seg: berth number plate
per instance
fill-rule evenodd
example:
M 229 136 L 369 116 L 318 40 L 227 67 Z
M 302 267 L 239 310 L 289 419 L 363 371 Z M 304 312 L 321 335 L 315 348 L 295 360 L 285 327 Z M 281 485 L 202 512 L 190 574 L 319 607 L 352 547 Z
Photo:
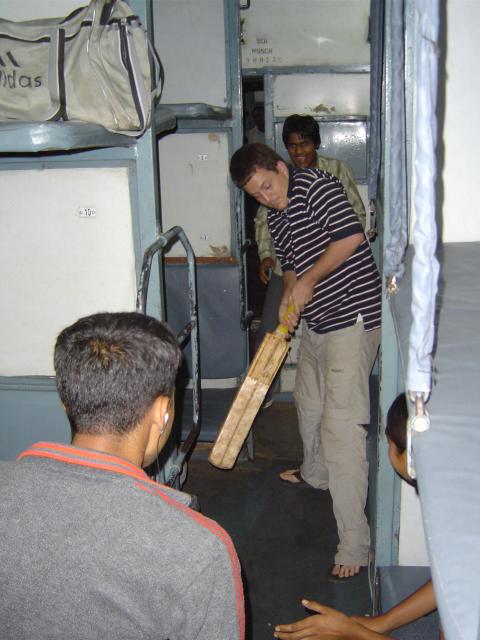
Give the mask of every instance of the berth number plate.
M 95 218 L 97 214 L 95 208 L 91 207 L 81 207 L 79 210 L 79 217 L 82 218 Z

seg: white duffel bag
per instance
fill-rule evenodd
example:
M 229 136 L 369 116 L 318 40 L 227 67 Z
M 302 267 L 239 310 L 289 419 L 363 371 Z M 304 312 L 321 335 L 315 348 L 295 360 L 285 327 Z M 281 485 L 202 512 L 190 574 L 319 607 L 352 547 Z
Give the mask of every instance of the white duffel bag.
M 99 124 L 111 131 L 134 136 L 140 136 L 150 124 L 153 104 L 160 94 L 162 81 L 162 71 L 160 62 L 141 23 L 124 0 L 91 0 L 88 6 L 78 9 L 65 18 L 58 18 L 19 22 L 0 19 L 0 121 L 12 122 L 79 121 Z

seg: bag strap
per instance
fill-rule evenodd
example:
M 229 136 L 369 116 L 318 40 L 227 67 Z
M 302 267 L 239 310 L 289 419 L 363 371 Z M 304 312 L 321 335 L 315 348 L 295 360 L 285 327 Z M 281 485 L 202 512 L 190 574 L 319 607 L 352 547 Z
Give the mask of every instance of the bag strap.
M 100 0 L 104 3 L 100 13 L 99 24 L 102 26 L 106 26 L 109 20 L 115 7 L 116 0 Z M 95 2 L 98 0 L 94 0 Z
M 120 37 L 127 54 L 124 58 L 124 63 L 128 73 L 132 95 L 139 120 L 140 127 L 136 134 L 137 135 L 143 134 L 147 127 L 152 108 L 152 100 L 150 95 L 146 89 L 143 82 L 141 66 L 135 46 L 130 46 L 131 42 L 128 36 L 127 26 L 121 23 L 120 28 Z
M 146 39 L 149 51 L 150 51 L 152 62 L 152 90 L 151 95 L 153 100 L 155 101 L 159 100 L 163 89 L 165 79 L 164 70 L 161 60 L 155 48 L 148 37 L 146 32 Z
M 49 60 L 48 79 L 50 98 L 53 107 L 58 107 L 56 112 L 47 120 L 54 121 L 62 120 L 66 114 L 66 100 L 64 74 L 65 33 L 63 29 L 52 29 L 50 35 Z

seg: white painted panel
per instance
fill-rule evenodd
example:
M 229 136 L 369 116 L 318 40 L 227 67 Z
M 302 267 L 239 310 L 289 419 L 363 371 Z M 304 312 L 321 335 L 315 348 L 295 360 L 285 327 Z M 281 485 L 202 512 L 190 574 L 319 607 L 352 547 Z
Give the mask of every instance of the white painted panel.
M 429 566 L 429 562 L 426 545 L 422 518 L 420 501 L 416 493 L 415 489 L 406 483 L 402 481 L 401 496 L 400 529 L 399 542 L 399 564 L 406 566 Z
M 447 17 L 446 24 L 448 45 L 446 51 L 446 85 L 444 130 L 438 135 L 444 146 L 443 182 L 442 237 L 444 242 L 472 242 L 480 240 L 480 218 L 476 199 L 479 170 L 480 128 L 478 124 L 478 105 L 480 101 L 480 75 L 478 71 L 478 26 L 480 22 L 480 2 L 469 0 L 452 0 L 447 3 Z
M 101 311 L 135 310 L 136 285 L 130 199 L 127 168 L 76 169 L 56 169 L 0 171 L 0 256 L 2 312 L 0 316 L 0 376 L 53 375 L 52 351 L 56 336 L 60 330 L 82 316 Z M 95 216 L 81 217 L 80 208 L 94 209 Z
M 21 21 L 30 20 L 38 18 L 47 18 L 62 17 L 68 15 L 76 8 L 87 5 L 87 1 L 77 0 L 0 0 L 0 16 L 5 19 L 16 21 Z
M 281 75 L 274 77 L 273 84 L 274 106 L 274 116 L 283 118 L 295 113 L 317 116 L 369 115 L 369 74 L 307 74 Z
M 228 170 L 229 163 L 228 150 L 228 136 L 224 133 L 213 132 L 209 133 L 172 134 L 160 140 L 159 147 L 162 212 L 162 228 L 166 230 L 175 225 L 182 226 L 197 256 L 223 257 L 231 255 L 231 233 L 230 200 Z M 167 255 L 172 256 L 185 256 L 183 249 L 177 242 Z
M 241 12 L 243 41 L 242 48 L 242 66 L 246 68 L 255 68 L 267 66 L 275 66 L 364 65 L 369 65 L 368 25 L 370 0 L 253 0 L 249 9 Z
M 225 36 L 223 6 L 223 0 L 153 0 L 154 18 L 154 41 L 165 71 L 165 81 L 161 103 L 204 103 L 220 106 L 226 106 Z

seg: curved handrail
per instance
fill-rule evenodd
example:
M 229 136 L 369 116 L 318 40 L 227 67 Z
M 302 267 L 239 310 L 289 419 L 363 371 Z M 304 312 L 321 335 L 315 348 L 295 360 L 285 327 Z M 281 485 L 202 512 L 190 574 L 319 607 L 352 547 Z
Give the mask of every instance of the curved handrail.
M 191 335 L 193 408 L 192 427 L 187 437 L 180 446 L 176 456 L 172 462 L 170 472 L 165 484 L 173 485 L 181 472 L 182 466 L 197 438 L 200 430 L 200 423 L 199 419 L 200 411 L 199 339 L 198 322 L 198 311 L 195 264 L 195 256 L 191 245 L 185 233 L 181 227 L 175 226 L 160 235 L 145 251 L 142 264 L 137 295 L 136 308 L 137 312 L 145 314 L 146 310 L 148 287 L 152 262 L 154 257 L 158 252 L 162 253 L 165 248 L 177 240 L 181 242 L 186 252 L 188 268 L 189 303 L 190 320 L 176 336 L 181 347 Z

